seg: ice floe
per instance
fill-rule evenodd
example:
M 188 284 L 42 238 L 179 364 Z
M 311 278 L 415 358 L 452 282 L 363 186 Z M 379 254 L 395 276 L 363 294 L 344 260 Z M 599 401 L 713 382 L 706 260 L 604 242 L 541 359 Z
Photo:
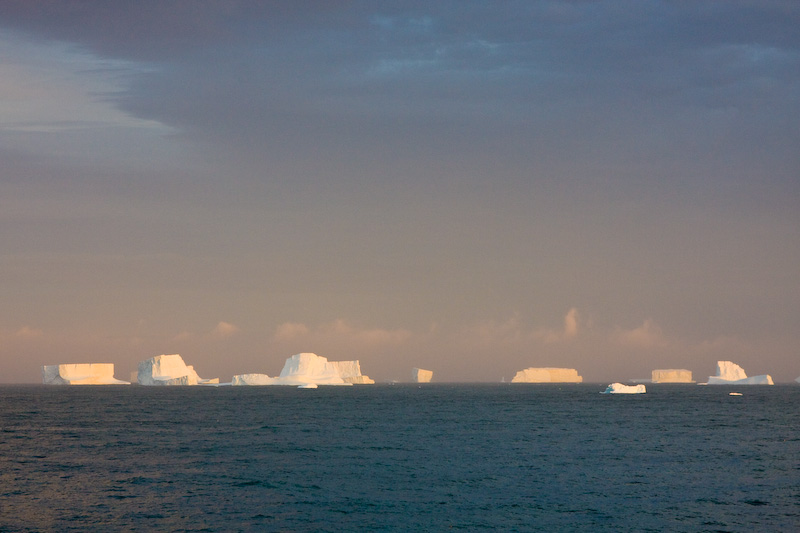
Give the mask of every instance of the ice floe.
M 646 393 L 646 388 L 644 384 L 632 385 L 627 385 L 620 383 L 616 382 L 609 385 L 608 386 L 605 391 L 601 392 L 604 394 L 642 394 Z

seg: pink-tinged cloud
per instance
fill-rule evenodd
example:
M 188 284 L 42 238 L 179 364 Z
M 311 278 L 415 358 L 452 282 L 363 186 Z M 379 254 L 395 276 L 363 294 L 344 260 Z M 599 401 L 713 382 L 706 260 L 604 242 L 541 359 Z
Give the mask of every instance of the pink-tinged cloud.
M 641 326 L 628 330 L 618 327 L 610 334 L 610 338 L 611 342 L 619 345 L 635 348 L 654 348 L 663 347 L 668 344 L 667 340 L 664 336 L 662 329 L 651 319 L 646 319 Z
M 536 344 L 550 344 L 563 342 L 578 336 L 580 318 L 577 308 L 571 308 L 563 318 L 563 330 L 545 328 L 533 329 L 527 327 L 522 324 L 520 318 L 516 315 L 504 321 L 486 320 L 475 323 L 462 329 L 462 336 L 467 343 L 488 346 L 494 345 L 507 346 L 514 346 Z
M 277 341 L 289 341 L 304 337 L 309 334 L 309 329 L 305 324 L 293 322 L 287 322 L 278 326 L 275 331 L 273 337 Z
M 43 335 L 43 331 L 41 329 L 33 328 L 28 326 L 24 326 L 16 331 L 14 335 L 18 338 L 24 339 L 28 339 L 40 337 Z
M 228 322 L 220 321 L 212 331 L 212 336 L 218 339 L 226 339 L 231 337 L 235 335 L 242 330 L 237 326 Z
M 326 345 L 345 346 L 350 345 L 354 347 L 374 348 L 399 345 L 411 338 L 412 334 L 409 330 L 399 329 L 394 330 L 378 328 L 364 328 L 356 326 L 342 319 L 338 319 L 331 322 L 322 324 L 313 329 L 301 323 L 286 322 L 277 327 L 273 337 L 278 342 L 304 342 L 310 345 Z

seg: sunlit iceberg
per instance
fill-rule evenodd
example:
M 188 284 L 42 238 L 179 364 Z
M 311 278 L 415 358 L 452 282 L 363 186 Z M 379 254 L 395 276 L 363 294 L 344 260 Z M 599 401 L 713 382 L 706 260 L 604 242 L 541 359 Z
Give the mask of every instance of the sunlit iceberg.
M 433 372 L 429 370 L 426 370 L 418 368 L 413 368 L 411 374 L 412 382 L 417 383 L 428 383 L 432 381 Z
M 747 377 L 745 371 L 738 365 L 730 361 L 717 361 L 717 372 L 716 376 L 709 376 L 707 385 L 724 385 L 728 384 L 741 385 L 775 385 L 770 375 L 760 375 L 751 377 Z
M 632 385 L 627 385 L 620 383 L 616 382 L 609 385 L 606 390 L 601 393 L 606 394 L 642 394 L 646 393 L 646 388 L 644 384 Z
M 137 382 L 141 385 L 151 386 L 188 385 L 215 385 L 219 383 L 219 378 L 205 379 L 199 377 L 192 365 L 186 365 L 179 353 L 169 355 L 161 355 L 142 361 L 138 364 Z
M 233 376 L 231 385 L 292 385 L 297 386 L 314 384 L 319 385 L 336 385 L 373 384 L 374 380 L 362 374 L 359 361 L 329 361 L 325 358 L 312 353 L 299 353 L 287 358 L 279 377 L 271 377 L 265 374 L 242 374 Z
M 654 383 L 695 383 L 692 379 L 692 373 L 690 370 L 682 369 L 656 369 L 651 372 L 652 377 L 651 382 Z
M 582 376 L 579 376 L 576 369 L 566 368 L 551 368 L 547 367 L 541 368 L 531 367 L 524 370 L 518 371 L 512 379 L 512 383 L 518 382 L 529 383 L 581 383 L 583 380 Z
M 42 379 L 44 384 L 59 385 L 95 385 L 118 384 L 131 384 L 128 382 L 120 380 L 114 378 L 114 364 L 110 363 L 82 363 L 80 364 L 70 364 L 46 365 L 42 367 Z
M 246 374 L 234 375 L 232 379 L 231 385 L 237 386 L 252 385 L 276 385 L 276 379 L 265 374 L 253 373 Z
M 351 361 L 336 361 L 328 362 L 328 364 L 333 366 L 336 370 L 341 378 L 347 383 L 358 384 L 374 384 L 374 380 L 361 373 L 360 361 L 356 360 Z

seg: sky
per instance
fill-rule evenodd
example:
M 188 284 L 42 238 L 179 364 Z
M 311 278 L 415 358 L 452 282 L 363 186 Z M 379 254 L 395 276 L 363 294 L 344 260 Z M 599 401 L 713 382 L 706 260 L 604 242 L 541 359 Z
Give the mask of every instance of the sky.
M 0 3 L 0 383 L 37 383 L 43 364 L 114 362 L 117 377 L 126 380 L 141 359 L 177 352 L 206 379 L 250 372 L 277 375 L 290 354 L 311 351 L 332 360 L 360 359 L 362 371 L 377 381 L 409 380 L 412 367 L 431 369 L 437 382 L 500 381 L 527 367 L 574 367 L 589 383 L 645 378 L 656 368 L 689 368 L 698 382 L 715 373 L 716 360 L 733 360 L 751 375 L 770 373 L 777 382 L 793 381 L 800 372 L 800 4 L 791 0 L 715 1 L 359 1 L 345 2 L 8 0 Z

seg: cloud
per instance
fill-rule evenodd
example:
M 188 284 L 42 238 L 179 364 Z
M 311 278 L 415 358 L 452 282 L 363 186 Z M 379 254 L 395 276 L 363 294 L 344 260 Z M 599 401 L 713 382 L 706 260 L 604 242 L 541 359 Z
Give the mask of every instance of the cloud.
M 187 331 L 183 331 L 172 337 L 172 339 L 170 340 L 177 341 L 186 341 L 192 339 L 194 336 L 191 332 Z
M 512 317 L 505 321 L 500 322 L 493 320 L 480 321 L 464 329 L 463 333 L 469 341 L 485 345 L 500 344 L 505 346 L 535 342 L 549 344 L 561 342 L 577 337 L 579 330 L 579 314 L 577 308 L 571 308 L 563 318 L 563 329 L 559 330 L 545 328 L 532 330 L 524 326 L 517 315 Z
M 21 328 L 15 332 L 15 337 L 23 339 L 28 339 L 40 337 L 43 335 L 43 331 L 40 329 L 30 327 L 26 325 Z
M 610 341 L 619 345 L 636 348 L 653 348 L 667 346 L 667 341 L 664 336 L 662 329 L 651 319 L 646 319 L 641 326 L 633 329 L 627 330 L 617 327 L 609 336 Z
M 573 338 L 578 335 L 579 327 L 579 314 L 577 308 L 571 308 L 564 317 L 563 322 L 563 331 L 544 329 L 538 330 L 533 333 L 534 337 L 546 343 L 553 343 L 562 342 Z
M 212 336 L 218 339 L 225 339 L 237 334 L 241 331 L 239 327 L 233 324 L 224 321 L 220 321 L 212 331 Z
M 278 326 L 275 331 L 273 339 L 280 342 L 289 342 L 300 341 L 310 345 L 334 345 L 338 346 L 345 345 L 374 348 L 400 345 L 412 337 L 412 333 L 405 329 L 362 328 L 354 325 L 343 319 L 338 319 L 321 325 L 313 329 L 302 323 L 287 322 Z
M 289 341 L 304 337 L 309 334 L 309 329 L 305 324 L 293 322 L 286 322 L 277 327 L 274 333 L 273 338 L 278 341 Z

